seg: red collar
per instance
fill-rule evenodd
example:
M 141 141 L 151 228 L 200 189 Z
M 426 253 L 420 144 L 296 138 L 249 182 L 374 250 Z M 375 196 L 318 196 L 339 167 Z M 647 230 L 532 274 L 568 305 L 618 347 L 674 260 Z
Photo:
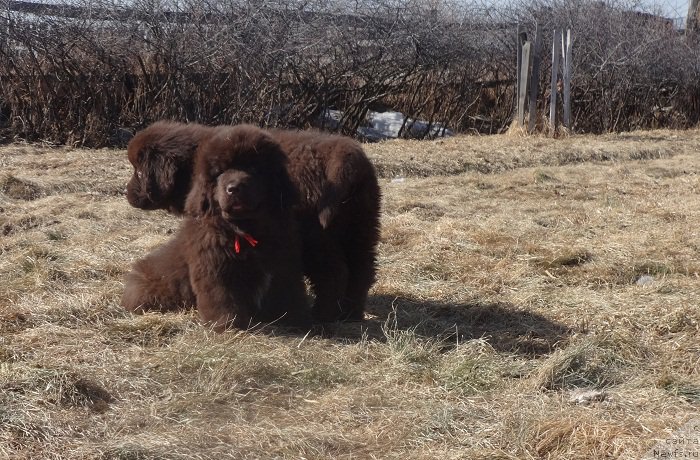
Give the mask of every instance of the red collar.
M 255 247 L 258 243 L 258 241 L 256 240 L 250 235 L 246 233 L 241 233 L 240 236 L 237 232 L 235 235 L 234 244 L 234 250 L 236 254 L 239 254 L 241 250 L 240 238 L 241 236 L 249 243 L 251 247 Z

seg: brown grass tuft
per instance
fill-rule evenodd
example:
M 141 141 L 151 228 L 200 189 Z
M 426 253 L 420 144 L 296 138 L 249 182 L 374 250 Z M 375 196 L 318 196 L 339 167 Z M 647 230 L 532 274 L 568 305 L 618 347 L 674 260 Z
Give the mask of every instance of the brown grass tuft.
M 625 372 L 636 367 L 641 367 L 646 359 L 650 358 L 647 353 L 635 342 L 633 337 L 626 337 L 612 333 L 600 336 L 590 335 L 570 341 L 567 347 L 556 351 L 541 364 L 533 376 L 532 382 L 536 387 L 547 390 L 556 390 L 576 388 L 606 388 L 623 382 L 627 376 Z
M 0 179 L 0 192 L 13 199 L 30 201 L 38 198 L 43 195 L 41 188 L 37 185 L 29 181 L 19 179 L 11 175 L 8 175 Z

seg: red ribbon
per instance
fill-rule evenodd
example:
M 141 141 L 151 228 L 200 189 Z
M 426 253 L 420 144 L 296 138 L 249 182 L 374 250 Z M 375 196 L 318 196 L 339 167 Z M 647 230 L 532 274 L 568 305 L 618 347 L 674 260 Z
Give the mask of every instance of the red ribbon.
M 241 236 L 249 243 L 251 247 L 255 247 L 258 243 L 258 241 L 256 240 L 250 235 L 244 232 Z M 234 250 L 236 254 L 239 254 L 241 250 L 239 234 L 235 234 L 234 246 Z

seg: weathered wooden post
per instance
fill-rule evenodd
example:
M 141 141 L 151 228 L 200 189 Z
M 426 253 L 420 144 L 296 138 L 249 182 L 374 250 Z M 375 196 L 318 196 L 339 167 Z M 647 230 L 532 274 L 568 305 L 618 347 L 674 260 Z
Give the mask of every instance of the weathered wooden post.
M 557 87 L 558 79 L 559 57 L 560 33 L 558 30 L 554 30 L 553 36 L 552 55 L 551 80 L 550 81 L 550 100 L 549 123 L 550 130 L 552 134 L 556 134 L 556 109 L 558 88 Z
M 697 31 L 698 27 L 698 19 L 700 19 L 700 0 L 690 0 L 687 13 L 686 23 L 686 27 L 685 34 L 691 34 Z
M 532 51 L 532 68 L 530 78 L 530 88 L 528 124 L 528 133 L 532 133 L 536 127 L 537 113 L 537 100 L 539 93 L 539 76 L 541 59 L 540 55 L 542 44 L 541 30 L 538 25 L 536 25 L 535 34 L 534 48 Z
M 571 61 L 572 53 L 571 30 L 567 29 L 565 38 L 562 34 L 562 53 L 564 61 L 563 62 L 563 124 L 567 129 L 571 129 L 571 102 L 570 98 L 571 80 Z
M 522 52 L 522 48 L 524 44 L 527 39 L 527 34 L 523 31 L 523 26 L 519 24 L 517 28 L 516 45 L 516 59 L 517 63 L 516 70 L 516 82 L 514 94 L 514 108 L 515 106 L 514 117 L 517 119 L 520 107 L 519 102 L 519 93 L 521 85 Z
M 518 121 L 520 127 L 524 126 L 525 106 L 527 98 L 528 77 L 530 66 L 530 55 L 531 43 L 528 41 L 524 43 L 522 50 L 522 62 L 520 78 L 520 86 L 518 90 Z

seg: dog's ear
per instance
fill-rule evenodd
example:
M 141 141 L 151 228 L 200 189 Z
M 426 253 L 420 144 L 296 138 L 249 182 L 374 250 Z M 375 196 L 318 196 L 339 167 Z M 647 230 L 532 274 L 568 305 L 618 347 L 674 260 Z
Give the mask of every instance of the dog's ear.
M 201 217 L 213 213 L 214 199 L 213 195 L 214 185 L 209 182 L 203 175 L 197 175 L 194 179 L 185 203 L 185 214 L 195 217 Z
M 344 154 L 330 157 L 326 166 L 327 174 L 327 179 L 317 204 L 318 219 L 323 228 L 327 228 L 338 214 L 341 207 L 358 194 L 357 184 L 365 183 L 370 178 L 376 176 L 359 144 L 351 140 L 343 139 L 337 140 L 336 149 Z
M 143 149 L 139 152 L 139 163 L 145 176 L 145 191 L 152 201 L 158 201 L 167 200 L 175 191 L 177 175 L 179 166 L 174 155 L 157 144 L 153 145 Z

